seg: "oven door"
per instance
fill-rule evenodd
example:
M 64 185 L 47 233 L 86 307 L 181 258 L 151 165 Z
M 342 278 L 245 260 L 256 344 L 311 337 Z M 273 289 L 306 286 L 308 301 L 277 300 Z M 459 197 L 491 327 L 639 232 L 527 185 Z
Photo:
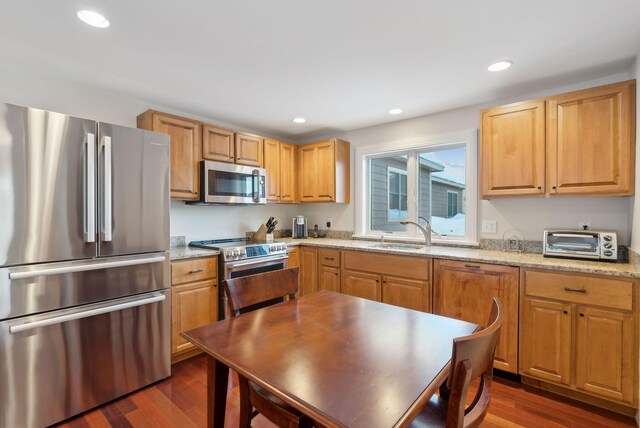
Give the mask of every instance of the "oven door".
M 202 161 L 201 173 L 202 175 L 202 201 L 206 203 L 249 204 L 266 204 L 266 173 L 264 169 L 210 161 Z
M 251 260 L 245 260 L 225 263 L 224 268 L 224 279 L 229 279 L 269 272 L 277 270 L 286 269 L 288 254 L 276 255 L 278 256 L 263 257 Z M 227 296 L 224 291 L 224 287 L 219 287 L 220 291 L 219 302 L 220 308 L 224 308 L 224 311 L 219 311 L 220 316 L 224 315 L 225 319 L 229 317 L 229 312 Z

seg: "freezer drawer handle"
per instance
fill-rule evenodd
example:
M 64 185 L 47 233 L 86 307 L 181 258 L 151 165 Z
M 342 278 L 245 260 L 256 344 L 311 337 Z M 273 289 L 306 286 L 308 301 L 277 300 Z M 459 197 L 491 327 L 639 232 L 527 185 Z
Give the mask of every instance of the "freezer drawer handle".
M 38 328 L 70 321 L 81 319 L 98 315 L 149 304 L 166 300 L 166 296 L 163 294 L 151 297 L 124 303 L 106 306 L 93 309 L 75 312 L 60 316 L 22 324 L 12 325 L 9 328 L 9 332 L 13 334 Z
M 108 262 L 53 268 L 47 268 L 21 272 L 9 272 L 9 279 L 15 280 L 42 276 L 63 274 L 119 267 L 133 266 L 138 265 L 163 262 L 167 259 L 163 256 L 156 256 L 158 257 L 153 257 L 138 259 L 124 260 Z

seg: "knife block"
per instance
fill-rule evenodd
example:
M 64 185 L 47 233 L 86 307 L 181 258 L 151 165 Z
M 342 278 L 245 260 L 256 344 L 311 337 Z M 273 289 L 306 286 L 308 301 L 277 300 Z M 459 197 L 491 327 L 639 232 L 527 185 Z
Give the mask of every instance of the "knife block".
M 261 224 L 260 228 L 255 232 L 253 239 L 254 241 L 262 243 L 270 243 L 274 241 L 274 238 L 273 233 L 267 233 L 267 228 L 265 224 Z

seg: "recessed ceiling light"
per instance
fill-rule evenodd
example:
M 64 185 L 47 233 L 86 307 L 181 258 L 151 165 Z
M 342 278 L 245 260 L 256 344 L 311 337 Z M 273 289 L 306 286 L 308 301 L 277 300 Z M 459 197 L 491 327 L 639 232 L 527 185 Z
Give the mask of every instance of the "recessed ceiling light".
M 81 20 L 87 24 L 97 28 L 102 28 L 100 29 L 108 28 L 110 25 L 109 21 L 102 15 L 96 12 L 87 10 L 82 10 L 77 13 L 77 17 Z
M 306 121 L 306 119 L 301 117 L 297 117 L 292 120 L 295 123 L 302 124 L 300 123 L 305 123 Z
M 399 108 L 393 108 L 388 111 L 389 114 L 395 115 L 403 113 L 403 110 Z
M 513 64 L 512 61 L 499 61 L 488 66 L 488 70 L 493 72 L 506 70 L 508 68 Z

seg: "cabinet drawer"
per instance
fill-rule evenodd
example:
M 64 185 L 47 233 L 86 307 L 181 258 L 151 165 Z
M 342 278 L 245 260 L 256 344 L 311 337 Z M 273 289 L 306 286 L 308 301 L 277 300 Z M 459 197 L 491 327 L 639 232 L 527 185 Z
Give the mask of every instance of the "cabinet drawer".
M 394 255 L 389 255 L 359 251 L 344 251 L 344 263 L 343 268 L 361 271 L 416 279 L 427 280 L 431 280 L 431 273 L 432 259 L 417 257 L 410 257 Z
M 217 259 L 212 257 L 206 257 L 208 258 L 190 259 L 172 262 L 172 285 L 204 280 L 209 279 L 217 278 Z
M 335 267 L 340 267 L 340 250 L 334 249 L 330 249 L 322 248 L 318 250 L 319 262 L 321 265 Z
M 571 274 L 546 272 L 531 270 L 524 270 L 525 295 L 547 298 L 569 302 L 583 304 L 627 310 L 633 310 L 632 294 L 634 281 L 628 279 L 618 279 Z

